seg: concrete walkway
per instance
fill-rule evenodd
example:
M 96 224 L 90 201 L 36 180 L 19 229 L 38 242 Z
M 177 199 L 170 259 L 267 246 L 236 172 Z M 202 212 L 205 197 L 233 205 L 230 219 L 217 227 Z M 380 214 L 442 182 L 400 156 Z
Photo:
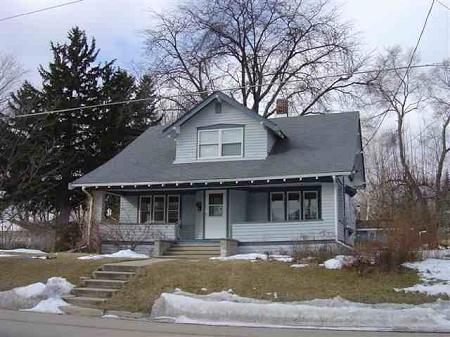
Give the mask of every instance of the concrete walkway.
M 108 265 L 128 266 L 133 267 L 144 267 L 155 263 L 173 260 L 174 259 L 160 258 L 162 259 L 156 258 L 151 258 L 149 259 L 132 260 L 128 261 L 116 262 L 108 263 Z

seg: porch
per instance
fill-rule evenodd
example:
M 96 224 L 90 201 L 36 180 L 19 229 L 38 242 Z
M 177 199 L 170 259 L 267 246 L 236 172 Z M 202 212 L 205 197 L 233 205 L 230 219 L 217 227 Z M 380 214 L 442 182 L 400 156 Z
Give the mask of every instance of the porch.
M 237 242 L 236 253 L 259 251 L 272 251 L 301 242 L 307 244 L 335 242 L 337 238 L 340 194 L 344 190 L 330 180 L 290 184 L 267 184 L 263 186 L 212 186 L 207 188 L 143 190 L 138 191 L 124 190 L 95 191 L 102 197 L 96 197 L 98 206 L 101 198 L 101 214 L 96 214 L 100 219 L 98 228 L 103 251 L 112 251 L 119 246 L 128 247 L 152 255 L 156 245 L 166 242 L 172 245 L 178 242 L 196 244 L 219 243 Z

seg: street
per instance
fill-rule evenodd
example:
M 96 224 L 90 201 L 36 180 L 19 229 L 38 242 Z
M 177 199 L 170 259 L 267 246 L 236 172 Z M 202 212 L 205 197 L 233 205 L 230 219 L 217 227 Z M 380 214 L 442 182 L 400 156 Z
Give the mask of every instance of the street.
M 281 337 L 295 336 L 306 337 L 337 337 L 352 336 L 400 337 L 410 335 L 406 333 L 380 332 L 374 332 L 313 330 L 276 329 L 262 328 L 226 327 L 157 323 L 142 321 L 96 318 L 60 315 L 30 313 L 0 310 L 0 337 L 77 337 L 84 336 L 95 337 L 99 336 L 128 337 L 193 336 L 213 337 L 211 336 L 256 337 L 274 336 Z M 422 333 L 413 335 L 422 337 L 429 336 L 443 336 L 449 334 L 431 334 Z

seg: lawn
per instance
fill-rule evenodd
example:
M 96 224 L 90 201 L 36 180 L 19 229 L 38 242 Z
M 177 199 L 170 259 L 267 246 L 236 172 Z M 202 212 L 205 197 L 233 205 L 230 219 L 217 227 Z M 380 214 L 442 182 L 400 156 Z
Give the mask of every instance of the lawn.
M 60 276 L 65 278 L 70 282 L 78 285 L 80 276 L 90 276 L 92 272 L 102 265 L 112 261 L 112 259 L 92 260 L 80 260 L 76 258 L 84 254 L 62 253 L 58 253 L 56 259 L 43 260 L 37 259 L 30 259 L 25 256 L 13 257 L 4 257 L 0 258 L 0 291 L 9 289 L 20 286 L 24 286 L 36 282 L 46 282 L 48 278 L 55 276 Z
M 132 311 L 149 312 L 153 303 L 162 292 L 172 291 L 176 288 L 199 294 L 231 289 L 240 296 L 279 301 L 293 301 L 340 296 L 348 300 L 367 303 L 380 303 L 384 302 L 417 304 L 434 301 L 435 298 L 417 294 L 395 292 L 393 288 L 409 287 L 419 282 L 419 277 L 414 271 L 407 269 L 395 272 L 383 272 L 375 269 L 361 276 L 357 270 L 329 270 L 316 266 L 299 269 L 290 268 L 288 264 L 276 262 L 259 262 L 253 263 L 246 261 L 225 262 L 204 260 L 194 261 L 186 261 L 178 260 L 153 264 L 141 270 L 138 275 L 126 285 L 125 290 L 115 295 L 108 304 L 108 308 Z M 206 288 L 206 292 L 201 289 Z

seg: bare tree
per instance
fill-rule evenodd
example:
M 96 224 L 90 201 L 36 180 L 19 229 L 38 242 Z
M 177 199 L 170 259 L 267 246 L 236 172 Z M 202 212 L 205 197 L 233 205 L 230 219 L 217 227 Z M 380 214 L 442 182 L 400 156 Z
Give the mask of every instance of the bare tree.
M 448 157 L 448 153 L 450 152 L 450 143 L 448 134 L 448 130 L 450 123 L 450 60 L 443 61 L 443 66 L 436 67 L 433 71 L 431 77 L 433 81 L 432 92 L 431 96 L 432 96 L 433 105 L 436 119 L 440 122 L 440 126 L 438 150 L 438 164 L 436 169 L 435 182 L 436 192 L 438 196 L 442 193 L 442 189 L 441 189 L 446 161 Z
M 334 94 L 347 95 L 351 93 L 349 88 L 358 81 L 352 80 L 354 74 L 366 61 L 358 56 L 357 45 L 351 34 L 349 26 L 341 23 L 332 0 L 208 0 L 201 0 L 178 8 L 177 13 L 158 15 L 159 25 L 147 32 L 147 45 L 149 49 L 150 69 L 160 74 L 161 83 L 189 96 L 189 102 L 195 102 L 213 90 L 228 87 L 236 88 L 232 93 L 251 109 L 266 116 L 273 115 L 275 99 L 282 97 L 297 101 L 299 107 L 298 114 L 308 114 L 313 107 L 326 103 Z M 196 96 L 188 95 L 194 91 L 202 94 Z M 181 101 L 180 106 L 186 105 Z
M 23 71 L 20 66 L 17 62 L 12 56 L 0 53 L 0 115 L 5 108 L 7 102 L 9 98 L 10 93 L 14 90 L 16 85 L 23 74 Z
M 418 199 L 422 199 L 422 193 L 416 176 L 415 176 L 406 152 L 407 145 L 405 141 L 405 124 L 409 115 L 413 112 L 423 107 L 429 97 L 426 88 L 424 75 L 414 68 L 409 69 L 405 67 L 411 58 L 411 54 L 403 52 L 398 46 L 388 50 L 386 54 L 379 57 L 376 66 L 378 71 L 369 75 L 367 79 L 368 86 L 366 87 L 373 100 L 374 107 L 382 111 L 375 115 L 383 120 L 388 116 L 393 115 L 396 123 L 395 140 L 397 151 L 400 161 L 404 180 L 408 187 L 409 193 L 414 197 Z M 415 58 L 411 64 L 415 65 L 419 59 Z M 390 71 L 385 71 L 386 68 L 394 70 Z

